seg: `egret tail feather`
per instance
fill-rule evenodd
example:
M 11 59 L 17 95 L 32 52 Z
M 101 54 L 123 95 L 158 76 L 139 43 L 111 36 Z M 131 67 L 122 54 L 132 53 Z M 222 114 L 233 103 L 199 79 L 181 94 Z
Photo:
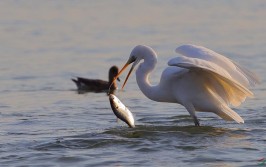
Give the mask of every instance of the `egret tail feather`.
M 215 113 L 219 116 L 225 120 L 230 121 L 236 121 L 238 123 L 244 123 L 244 120 L 234 111 L 230 108 L 228 106 L 226 103 L 224 103 L 223 99 L 219 96 L 212 90 L 210 88 L 206 87 L 206 90 L 211 94 L 214 99 L 216 99 L 216 103 L 217 102 L 219 107 L 218 108 L 214 113 Z
M 216 114 L 225 120 L 230 121 L 236 121 L 238 123 L 244 123 L 244 120 L 234 111 L 227 106 L 226 105 L 222 105 L 221 108 L 222 109 L 218 112 Z

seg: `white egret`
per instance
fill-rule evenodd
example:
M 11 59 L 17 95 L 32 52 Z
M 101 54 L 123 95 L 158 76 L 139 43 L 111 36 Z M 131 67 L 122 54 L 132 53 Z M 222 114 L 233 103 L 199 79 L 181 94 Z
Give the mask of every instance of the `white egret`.
M 259 81 L 258 77 L 253 73 L 222 55 L 202 46 L 190 45 L 183 45 L 177 48 L 176 52 L 181 55 L 168 61 L 168 66 L 162 73 L 160 81 L 158 85 L 151 85 L 149 81 L 149 76 L 156 66 L 157 60 L 157 53 L 150 47 L 142 45 L 137 45 L 132 51 L 128 60 L 115 78 L 119 77 L 129 64 L 134 63 L 133 64 L 124 82 L 122 89 L 125 85 L 134 67 L 142 60 L 144 60 L 138 67 L 136 71 L 136 80 L 139 87 L 146 97 L 152 100 L 159 102 L 179 103 L 184 106 L 194 120 L 195 126 L 200 126 L 199 122 L 194 111 L 213 112 L 225 120 L 230 121 L 235 121 L 238 123 L 244 123 L 244 120 L 234 111 L 229 106 L 239 106 L 248 97 L 252 97 L 253 93 L 247 88 L 260 82 Z

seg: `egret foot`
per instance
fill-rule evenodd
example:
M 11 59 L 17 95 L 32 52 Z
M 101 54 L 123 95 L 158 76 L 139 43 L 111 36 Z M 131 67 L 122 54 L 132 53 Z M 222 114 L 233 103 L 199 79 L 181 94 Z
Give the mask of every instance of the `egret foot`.
M 195 109 L 193 105 L 189 103 L 185 104 L 187 105 L 184 105 L 187 110 L 192 118 L 193 118 L 193 120 L 195 124 L 195 126 L 200 126 L 199 120 L 197 118 L 195 114 Z
M 198 120 L 196 116 L 193 117 L 193 118 L 195 125 L 196 126 L 200 126 L 199 120 Z

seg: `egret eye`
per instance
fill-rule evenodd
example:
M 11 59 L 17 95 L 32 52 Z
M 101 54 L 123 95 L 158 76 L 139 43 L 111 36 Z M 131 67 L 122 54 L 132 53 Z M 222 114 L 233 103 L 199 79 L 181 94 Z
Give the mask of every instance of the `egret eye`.
M 135 61 L 136 61 L 137 57 L 134 55 L 132 59 Z

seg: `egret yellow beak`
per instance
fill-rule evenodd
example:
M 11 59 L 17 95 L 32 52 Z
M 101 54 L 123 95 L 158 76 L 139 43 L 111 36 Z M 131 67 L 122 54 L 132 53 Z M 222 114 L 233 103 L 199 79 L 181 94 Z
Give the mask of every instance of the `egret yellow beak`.
M 118 73 L 113 80 L 112 85 L 113 83 L 122 73 L 131 63 L 135 62 L 135 59 L 134 58 L 130 58 L 120 71 Z M 122 89 L 122 91 L 128 79 L 134 68 L 136 64 L 137 63 L 134 63 L 129 71 L 127 76 L 123 84 Z

